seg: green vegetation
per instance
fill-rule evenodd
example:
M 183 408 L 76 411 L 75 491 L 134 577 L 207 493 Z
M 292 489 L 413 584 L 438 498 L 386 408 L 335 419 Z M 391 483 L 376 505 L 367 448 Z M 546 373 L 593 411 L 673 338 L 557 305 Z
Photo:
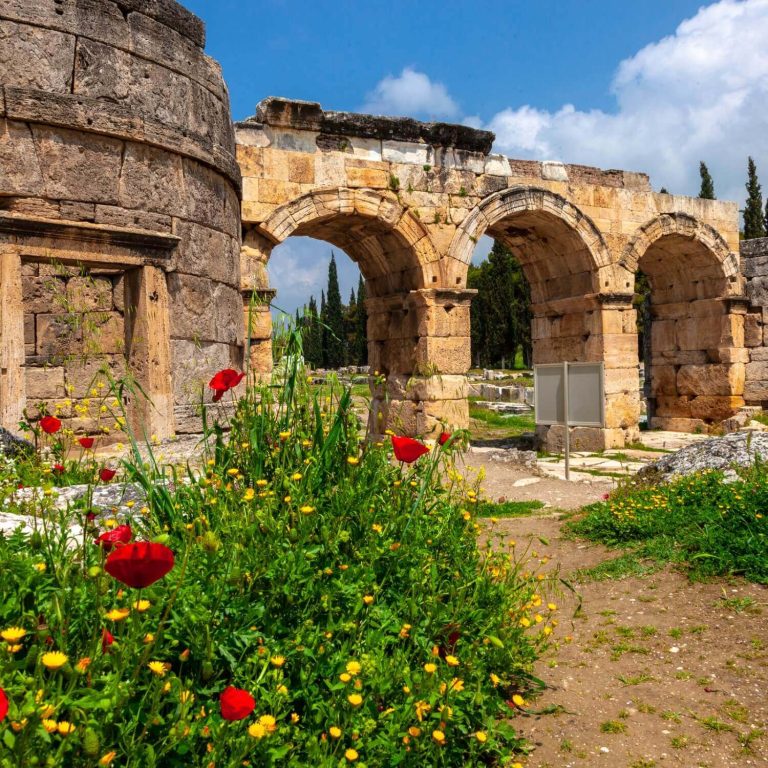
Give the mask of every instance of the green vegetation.
M 737 481 L 725 483 L 721 472 L 700 473 L 663 484 L 646 484 L 633 480 L 614 491 L 609 498 L 586 508 L 586 515 L 570 524 L 570 531 L 613 547 L 628 547 L 632 557 L 685 565 L 691 578 L 704 578 L 719 575 L 740 575 L 759 583 L 768 583 L 768 473 L 764 464 L 759 464 L 742 470 Z
M 763 202 L 761 190 L 761 186 L 758 181 L 756 166 L 752 157 L 748 157 L 748 179 L 746 185 L 748 195 L 743 212 L 744 226 L 743 236 L 745 240 L 766 237 L 766 221 L 763 209 Z
M 328 396 L 310 387 L 295 361 L 280 387 L 249 387 L 242 399 L 204 411 L 200 462 L 182 471 L 141 460 L 137 452 L 120 466 L 117 478 L 137 484 L 145 498 L 133 507 L 91 517 L 88 500 L 56 510 L 53 493 L 41 497 L 33 510 L 37 531 L 0 537 L 0 570 L 2 574 L 0 680 L 0 767 L 45 764 L 75 766 L 117 765 L 138 768 L 257 765 L 262 766 L 426 766 L 499 765 L 522 746 L 513 726 L 515 713 L 527 707 L 525 696 L 541 687 L 530 669 L 549 644 L 555 616 L 533 621 L 545 586 L 529 562 L 477 546 L 482 527 L 466 508 L 470 490 L 454 470 L 454 442 L 429 450 L 412 464 L 394 462 L 390 442 L 373 444 L 359 434 L 348 391 Z M 109 531 L 125 545 L 108 551 L 93 540 Z M 302 349 L 295 333 L 287 343 L 287 360 L 299 361 Z M 4 471 L 2 485 L 15 484 L 14 472 Z M 36 472 L 50 460 L 35 456 Z M 59 441 L 58 433 L 43 437 L 50 444 Z M 61 475 L 75 470 L 67 459 Z
M 474 419 L 492 427 L 503 427 L 513 435 L 535 430 L 535 417 L 533 412 L 526 414 L 517 414 L 503 415 L 491 410 L 475 407 L 470 404 L 470 418 Z
M 701 160 L 700 165 L 701 188 L 700 186 L 699 198 L 714 200 L 716 199 L 713 180 L 705 163 Z
M 519 517 L 528 516 L 533 514 L 544 507 L 543 502 L 536 500 L 528 501 L 508 501 L 496 503 L 490 502 L 481 502 L 477 507 L 477 513 L 479 517 L 490 518 Z

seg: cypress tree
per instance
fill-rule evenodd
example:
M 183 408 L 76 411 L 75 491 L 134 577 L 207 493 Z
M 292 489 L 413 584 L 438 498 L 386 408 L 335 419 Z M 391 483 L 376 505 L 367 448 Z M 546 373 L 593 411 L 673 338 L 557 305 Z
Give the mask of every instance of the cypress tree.
M 748 159 L 748 180 L 746 186 L 748 195 L 743 213 L 744 219 L 744 240 L 765 237 L 766 228 L 763 216 L 763 204 L 760 183 L 759 185 L 755 164 L 751 155 Z
M 343 366 L 345 362 L 346 348 L 344 341 L 344 322 L 335 255 L 332 253 L 328 274 L 328 284 L 326 300 L 326 323 L 327 327 L 326 338 L 327 367 L 336 368 Z
M 319 337 L 320 341 L 319 348 L 319 367 L 328 368 L 327 341 L 327 308 L 325 296 L 325 292 L 321 290 L 321 298 L 318 327 L 319 325 Z
M 366 366 L 368 361 L 367 348 L 367 313 L 365 307 L 366 292 L 364 279 L 361 273 L 359 280 L 357 294 L 357 302 L 356 325 L 354 348 L 354 355 L 357 365 Z
M 305 360 L 314 367 L 320 367 L 322 364 L 322 331 L 319 321 L 317 304 L 313 295 L 310 299 L 307 311 L 304 320 L 305 322 L 303 339 Z
M 705 163 L 701 160 L 700 165 L 700 171 L 701 183 L 699 195 L 699 198 L 712 200 L 716 199 L 713 180 Z

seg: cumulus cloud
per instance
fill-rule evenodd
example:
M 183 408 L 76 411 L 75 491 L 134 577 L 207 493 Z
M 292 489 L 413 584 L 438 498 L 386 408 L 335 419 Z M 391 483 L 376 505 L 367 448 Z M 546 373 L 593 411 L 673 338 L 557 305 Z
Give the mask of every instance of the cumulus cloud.
M 397 77 L 391 75 L 384 77 L 366 97 L 366 102 L 360 110 L 365 113 L 400 116 L 424 116 L 430 118 L 456 118 L 459 113 L 459 107 L 442 83 L 434 82 L 425 74 L 407 66 Z
M 699 186 L 698 163 L 704 159 L 714 177 L 718 198 L 743 201 L 747 154 L 752 154 L 768 183 L 768 46 L 768 0 L 723 0 L 700 9 L 696 15 L 680 24 L 674 34 L 647 46 L 618 65 L 611 88 L 617 105 L 612 113 L 600 110 L 584 111 L 567 104 L 555 111 L 539 110 L 530 106 L 510 107 L 493 116 L 486 126 L 497 134 L 496 150 L 515 157 L 547 159 L 649 172 L 656 188 L 664 186 L 672 192 L 696 194 Z

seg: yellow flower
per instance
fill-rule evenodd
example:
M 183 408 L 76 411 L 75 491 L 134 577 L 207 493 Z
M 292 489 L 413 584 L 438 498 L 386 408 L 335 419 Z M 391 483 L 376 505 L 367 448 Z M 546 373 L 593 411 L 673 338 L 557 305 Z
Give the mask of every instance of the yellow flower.
M 428 663 L 424 664 L 424 671 L 428 674 L 432 674 L 436 671 L 437 667 L 434 663 Z
M 155 638 L 154 634 L 152 633 L 148 633 L 144 636 L 143 641 L 146 645 L 147 644 L 154 642 Z
M 362 599 L 364 603 L 366 606 L 370 606 L 374 601 L 374 597 L 371 595 L 365 595 Z
M 106 618 L 112 621 L 117 622 L 121 621 L 128 617 L 131 611 L 127 608 L 115 608 L 106 613 Z
M 431 706 L 427 702 L 422 700 L 415 703 L 415 708 L 417 719 L 421 722 L 425 714 L 426 714 L 431 710 Z
M 80 658 L 76 664 L 76 668 L 78 672 L 83 673 L 87 670 L 90 665 L 92 661 L 90 657 L 84 657 Z
M 290 717 L 292 725 L 293 724 L 297 724 L 300 720 L 300 716 L 295 712 L 293 712 Z
M 0 632 L 0 637 L 8 643 L 16 643 L 26 635 L 26 630 L 19 627 L 13 626 Z
M 337 739 L 341 737 L 342 733 L 341 729 L 336 726 L 329 727 L 329 734 L 333 739 Z
M 490 676 L 491 681 L 494 686 L 494 687 L 498 686 L 501 681 L 501 679 L 495 673 L 491 673 Z
M 190 690 L 185 690 L 180 692 L 179 698 L 181 703 L 193 703 L 195 698 L 194 694 Z
M 273 733 L 277 729 L 276 720 L 274 716 L 266 714 L 259 717 L 258 724 L 265 728 L 268 733 Z
M 358 752 L 352 748 L 348 748 L 345 752 L 345 757 L 349 762 L 353 762 L 357 760 L 359 756 Z
M 113 762 L 117 755 L 117 751 L 111 751 L 104 754 L 99 760 L 98 764 L 101 766 L 111 766 L 112 762 Z
M 75 731 L 75 726 L 71 723 L 66 721 L 62 721 L 57 724 L 57 729 L 60 734 L 65 736 L 70 734 Z
M 449 690 L 457 692 L 460 692 L 464 690 L 464 684 L 462 680 L 457 678 L 453 678 L 449 686 Z
M 531 623 L 530 621 L 531 620 L 526 617 L 522 617 L 519 622 L 520 626 L 525 627 L 529 627 Z
M 373 531 L 378 533 L 382 533 L 383 529 L 383 528 L 380 524 L 376 523 L 373 523 L 371 527 Z
M 551 602 L 547 604 L 547 606 L 548 610 L 553 611 L 557 610 L 557 605 L 554 603 Z
M 308 515 L 314 512 L 315 510 L 316 509 L 312 506 L 308 505 L 304 505 L 300 507 L 300 510 L 303 514 Z
M 248 502 L 252 500 L 255 496 L 255 490 L 252 488 L 247 488 L 243 496 L 243 500 L 244 502 Z
M 294 481 L 299 481 L 301 480 L 303 476 L 301 473 L 297 472 L 290 477 Z
M 356 661 L 351 661 L 346 664 L 346 670 L 349 674 L 354 676 L 360 674 L 362 670 L 360 663 Z
M 264 726 L 257 722 L 258 723 L 252 723 L 248 728 L 248 734 L 253 738 L 259 740 L 267 736 L 267 731 Z
M 408 734 L 414 738 L 418 738 L 421 734 L 422 733 L 421 729 L 415 726 L 412 726 L 408 728 Z
M 230 468 L 227 472 L 228 475 L 233 477 L 238 475 L 239 473 L 240 475 L 240 470 L 236 468 Z
M 276 689 L 276 690 L 278 694 L 282 695 L 286 695 L 288 694 L 288 690 L 286 686 L 282 684 Z
M 521 708 L 526 706 L 526 702 L 523 697 L 519 694 L 515 694 L 512 696 L 512 700 L 515 705 Z
M 347 463 L 350 465 L 354 466 L 359 464 L 359 457 L 350 456 L 348 457 L 347 458 Z
M 267 486 L 268 485 L 268 481 L 264 479 L 260 479 L 256 481 L 256 483 L 257 487 L 262 488 Z
M 280 439 L 284 441 L 288 439 L 291 435 L 291 431 L 281 431 L 279 434 Z
M 409 633 L 413 626 L 409 624 L 404 624 L 401 628 L 399 632 L 399 638 L 405 639 L 409 637 Z
M 167 670 L 167 667 L 165 663 L 160 661 L 152 661 L 148 663 L 149 669 L 156 675 L 160 677 L 164 676 Z
M 432 730 L 432 738 L 437 744 L 441 746 L 445 744 L 446 738 L 444 732 L 438 729 Z
M 12 654 L 18 653 L 23 648 L 22 644 L 10 644 L 6 646 L 8 652 Z
M 26 726 L 28 722 L 27 718 L 22 718 L 22 721 L 12 721 L 11 726 L 14 732 L 19 732 Z
M 133 608 L 139 612 L 142 613 L 148 610 L 151 605 L 150 601 L 145 599 L 141 599 L 133 603 Z
M 361 695 L 356 693 L 352 693 L 347 697 L 349 702 L 353 707 L 357 707 L 361 705 L 363 700 Z
M 347 683 L 352 679 L 351 675 L 345 672 L 339 675 L 339 678 L 342 682 Z
M 51 719 L 43 719 L 42 724 L 45 730 L 49 733 L 53 733 L 57 731 L 58 725 L 56 721 Z
M 46 563 L 42 562 L 38 562 L 40 563 L 35 563 L 33 567 L 40 573 L 41 573 L 45 572 L 47 568 Z
M 67 655 L 59 651 L 52 651 L 44 654 L 41 659 L 44 666 L 51 670 L 57 670 L 62 667 L 67 663 L 68 659 Z
M 285 663 L 286 660 L 284 656 L 277 655 L 272 657 L 271 657 L 270 661 L 273 666 L 278 667 L 282 667 Z
M 483 731 L 479 731 L 474 734 L 477 741 L 481 743 L 485 743 L 487 740 L 487 734 Z
M 454 667 L 459 665 L 460 663 L 458 659 L 455 656 L 451 655 L 446 655 L 445 660 L 448 665 Z

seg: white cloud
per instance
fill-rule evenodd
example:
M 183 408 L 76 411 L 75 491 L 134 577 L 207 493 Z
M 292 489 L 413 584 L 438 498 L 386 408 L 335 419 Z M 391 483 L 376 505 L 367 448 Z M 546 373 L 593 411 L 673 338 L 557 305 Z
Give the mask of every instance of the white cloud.
M 428 75 L 406 66 L 398 77 L 389 75 L 383 78 L 366 97 L 366 102 L 360 110 L 365 113 L 401 116 L 425 116 L 429 118 L 447 118 L 456 117 L 459 113 L 458 106 L 443 84 L 431 81 Z
M 713 175 L 718 198 L 743 201 L 747 154 L 753 155 L 768 187 L 768 48 L 768 0 L 723 0 L 700 9 L 696 15 L 680 24 L 674 34 L 648 46 L 619 64 L 611 87 L 618 106 L 614 112 L 579 110 L 568 104 L 553 113 L 528 106 L 501 110 L 486 125 L 497 134 L 495 149 L 514 157 L 545 159 L 649 172 L 655 187 L 665 186 L 672 192 L 696 194 L 699 186 L 698 163 L 704 159 Z

